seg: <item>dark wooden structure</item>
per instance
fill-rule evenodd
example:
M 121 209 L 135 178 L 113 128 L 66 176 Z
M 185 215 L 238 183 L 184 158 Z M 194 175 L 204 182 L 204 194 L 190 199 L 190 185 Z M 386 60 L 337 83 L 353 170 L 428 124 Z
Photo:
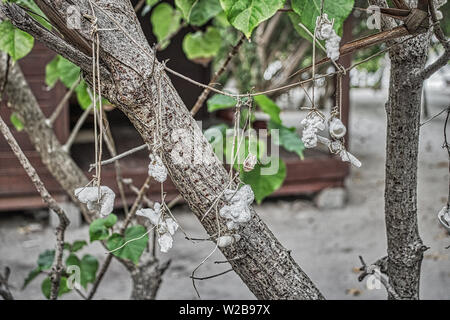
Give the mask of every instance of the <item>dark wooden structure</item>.
M 316 192 L 328 187 L 342 187 L 350 169 L 348 164 L 326 153 L 307 150 L 305 161 L 301 161 L 292 153 L 280 152 L 287 165 L 287 177 L 284 184 L 273 196 L 293 195 Z M 20 164 L 16 159 L 3 137 L 0 137 L 0 211 L 45 207 Z M 37 43 L 31 54 L 20 61 L 20 65 L 44 113 L 49 116 L 67 90 L 58 84 L 53 90 L 47 91 L 44 81 L 45 66 L 55 55 Z M 178 34 L 172 41 L 171 46 L 157 57 L 161 59 L 170 59 L 168 65 L 184 74 L 188 74 L 197 81 L 208 83 L 210 71 L 187 60 L 180 48 L 184 34 Z M 119 153 L 142 144 L 142 140 L 123 114 L 115 110 L 108 114 Z M 69 199 L 41 162 L 38 153 L 34 150 L 25 133 L 21 133 L 12 129 L 16 138 L 42 178 L 49 191 L 60 201 Z M 135 185 L 141 185 L 145 179 L 148 163 L 148 152 L 143 151 L 121 160 L 123 177 L 133 179 Z M 55 124 L 55 131 L 62 144 L 67 138 L 71 128 L 81 112 L 80 108 L 73 101 L 61 114 Z M 89 164 L 93 162 L 93 141 L 74 144 L 71 153 L 76 162 L 88 174 Z M 173 82 L 188 107 L 192 106 L 200 93 L 201 89 L 181 79 L 172 77 Z M 102 169 L 102 182 L 109 186 L 117 191 L 114 166 L 110 165 Z M 343 81 L 343 121 L 348 125 L 349 103 L 349 75 Z M 178 194 L 172 182 L 166 182 L 165 187 L 168 201 Z M 351 22 L 344 24 L 344 41 L 351 39 Z M 159 188 L 150 187 L 150 196 L 158 201 L 160 194 Z M 145 33 L 149 35 L 150 43 L 155 42 L 152 38 L 149 23 L 143 23 Z M 1 115 L 5 120 L 10 118 L 9 108 L 1 108 Z M 350 66 L 351 56 L 341 58 L 341 63 L 345 66 Z M 127 189 L 127 202 L 133 202 L 134 194 Z M 204 110 L 195 117 L 204 120 L 208 115 Z M 92 119 L 88 119 L 85 128 L 92 127 Z M 110 156 L 106 153 L 105 158 Z

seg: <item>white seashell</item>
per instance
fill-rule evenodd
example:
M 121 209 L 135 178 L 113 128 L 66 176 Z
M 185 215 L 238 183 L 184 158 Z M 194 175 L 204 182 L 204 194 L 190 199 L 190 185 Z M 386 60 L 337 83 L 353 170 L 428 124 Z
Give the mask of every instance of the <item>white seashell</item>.
M 168 233 L 163 233 L 158 239 L 158 243 L 160 247 L 160 251 L 164 253 L 166 253 L 171 249 L 173 244 L 173 240 L 172 236 Z
M 105 186 L 100 186 L 100 200 L 99 198 L 98 193 L 99 187 L 89 187 L 79 188 L 75 189 L 74 193 L 80 202 L 86 204 L 88 209 L 99 213 L 101 217 L 105 217 L 109 215 L 113 211 L 114 207 L 115 194 L 109 187 Z
M 345 126 L 340 119 L 336 118 L 332 118 L 329 125 L 329 131 L 330 135 L 336 139 L 340 139 L 344 137 L 347 131 L 346 127 Z
M 438 214 L 438 218 L 440 222 L 447 231 L 450 232 L 450 210 L 448 210 L 447 206 L 444 206 Z
M 160 224 L 161 210 L 161 205 L 157 202 L 156 202 L 153 209 L 149 208 L 141 209 L 137 210 L 136 215 L 142 216 L 150 220 L 151 223 L 156 226 L 156 225 Z
M 148 167 L 148 172 L 149 176 L 153 177 L 157 182 L 163 183 L 167 178 L 167 170 L 163 163 L 161 159 L 158 155 L 151 154 L 149 155 L 150 161 L 150 163 Z
M 234 241 L 234 238 L 232 236 L 226 235 L 227 236 L 222 236 L 217 239 L 217 246 L 221 248 L 230 246 Z
M 249 153 L 247 157 L 244 161 L 243 165 L 243 169 L 245 172 L 249 172 L 253 170 L 257 162 L 257 158 L 255 154 Z
M 165 223 L 167 227 L 167 231 L 172 235 L 174 235 L 179 226 L 172 218 L 167 218 L 165 221 Z
M 344 149 L 339 152 L 342 161 L 346 162 L 350 162 L 353 165 L 359 168 L 362 164 L 358 159 L 349 152 Z

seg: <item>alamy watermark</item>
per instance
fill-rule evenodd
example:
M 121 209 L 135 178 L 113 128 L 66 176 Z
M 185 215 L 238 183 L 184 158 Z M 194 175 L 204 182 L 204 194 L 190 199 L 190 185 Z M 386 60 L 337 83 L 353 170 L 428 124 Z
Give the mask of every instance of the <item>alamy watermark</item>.
M 368 7 L 367 11 L 370 16 L 368 17 L 366 25 L 367 25 L 368 29 L 372 30 L 374 29 L 381 30 L 381 12 L 380 7 L 373 5 L 372 5 Z
M 204 133 L 209 143 L 205 143 L 204 137 L 202 131 L 189 128 L 181 128 L 173 130 L 170 139 L 173 146 L 170 154 L 172 158 L 173 164 L 185 168 L 196 166 L 212 165 L 217 161 L 213 154 L 218 157 L 221 162 L 228 165 L 243 165 L 249 154 L 257 156 L 261 175 L 275 175 L 279 170 L 279 161 L 273 161 L 279 158 L 279 154 L 280 134 L 278 129 L 251 129 L 234 131 L 234 129 L 221 129 L 217 127 L 206 129 Z M 197 124 L 202 127 L 201 120 Z

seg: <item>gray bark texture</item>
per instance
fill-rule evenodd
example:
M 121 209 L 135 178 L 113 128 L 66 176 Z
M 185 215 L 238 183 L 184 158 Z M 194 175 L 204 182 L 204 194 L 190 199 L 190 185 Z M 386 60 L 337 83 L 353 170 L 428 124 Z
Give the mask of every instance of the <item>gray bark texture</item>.
M 46 122 L 46 119 L 17 62 L 15 65 L 10 67 L 8 71 L 8 77 L 5 88 L 5 92 L 8 98 L 8 107 L 14 111 L 24 125 L 24 129 L 34 147 L 39 153 L 42 161 L 49 171 L 75 203 L 80 207 L 86 220 L 89 222 L 96 218 L 95 213 L 88 210 L 84 204 L 80 203 L 74 195 L 74 189 L 87 185 L 89 181 L 82 171 L 67 152 L 64 151 L 53 130 Z M 117 258 L 127 269 L 130 273 L 133 282 L 131 298 L 139 300 L 152 299 L 156 297 L 159 288 L 162 281 L 162 276 L 168 266 L 167 263 L 160 265 L 157 259 L 146 261 L 137 266 Z M 6 53 L 0 53 L 0 83 L 4 83 L 4 78 L 6 73 L 7 57 Z M 141 260 L 144 260 L 146 255 L 144 254 Z M 144 288 L 142 284 L 146 284 Z
M 426 249 L 419 234 L 417 214 L 417 174 L 420 121 L 421 99 L 423 84 L 423 79 L 417 75 L 426 67 L 431 32 L 427 32 L 390 50 L 391 69 L 389 95 L 386 105 L 387 124 L 385 182 L 385 217 L 387 236 L 388 266 L 387 271 L 389 282 L 400 299 L 419 299 L 420 270 L 423 258 L 423 253 Z M 395 25 L 393 21 L 389 19 L 383 19 L 382 29 L 390 28 Z M 385 7 L 386 0 L 370 0 L 369 3 Z M 410 8 L 417 7 L 417 1 L 406 1 Z M 389 295 L 390 300 L 395 298 Z
M 406 43 L 390 53 L 391 63 L 391 74 L 389 94 L 389 99 L 386 104 L 387 122 L 386 157 L 385 188 L 385 215 L 388 245 L 388 272 L 390 283 L 402 299 L 419 299 L 420 270 L 425 247 L 419 235 L 417 219 L 417 172 L 421 98 L 423 82 L 416 79 L 416 72 L 425 66 L 429 42 L 429 34 L 420 36 Z
M 154 56 L 139 24 L 130 1 L 97 0 L 93 1 L 99 29 L 117 29 L 112 31 L 99 31 L 100 39 L 100 57 L 102 68 L 103 95 L 120 109 L 130 120 L 148 145 L 161 155 L 172 180 L 194 214 L 198 217 L 209 235 L 215 235 L 218 231 L 218 224 L 216 220 L 216 211 L 212 210 L 203 220 L 202 217 L 230 183 L 229 176 L 176 91 L 161 65 Z M 323 299 L 322 295 L 307 276 L 291 257 L 288 250 L 281 245 L 266 225 L 252 209 L 252 220 L 237 230 L 242 239 L 232 246 L 220 249 L 235 271 L 258 299 Z M 46 45 L 80 66 L 85 73 L 88 83 L 92 67 L 90 60 L 91 24 L 85 15 L 93 15 L 88 0 L 76 1 L 82 17 L 82 27 L 78 30 L 68 30 L 65 24 L 67 8 L 74 3 L 68 0 L 39 0 L 35 1 L 63 35 L 68 43 L 38 27 L 15 5 L 1 5 L 3 11 L 17 27 L 29 32 Z M 224 233 L 226 229 L 224 221 L 220 219 L 220 230 Z M 219 209 L 224 203 L 221 198 L 218 202 Z M 160 136 L 162 141 L 155 141 L 155 136 Z M 234 182 L 230 187 L 237 187 Z

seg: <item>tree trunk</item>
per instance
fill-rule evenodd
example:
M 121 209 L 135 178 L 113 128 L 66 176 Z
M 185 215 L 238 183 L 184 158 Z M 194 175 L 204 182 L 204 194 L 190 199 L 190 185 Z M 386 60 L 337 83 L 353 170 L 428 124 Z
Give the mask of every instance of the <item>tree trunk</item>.
M 218 232 L 215 210 L 202 218 L 224 189 L 230 186 L 229 176 L 171 83 L 162 66 L 155 58 L 142 31 L 130 1 L 101 0 L 95 2 L 95 14 L 98 19 L 98 28 L 116 29 L 112 31 L 99 31 L 100 41 L 100 59 L 102 63 L 102 90 L 105 97 L 124 112 L 150 147 L 159 145 L 160 149 L 153 150 L 160 153 L 173 182 L 194 213 L 198 217 L 210 236 Z M 322 295 L 264 223 L 252 208 L 252 220 L 238 230 L 241 240 L 232 246 L 220 249 L 236 272 L 258 299 L 323 299 Z M 82 26 L 80 30 L 69 30 L 65 24 L 67 10 L 72 1 L 60 1 L 38 0 L 37 4 L 65 37 L 72 47 L 62 45 L 63 39 L 57 39 L 43 29 L 36 26 L 17 6 L 9 4 L 2 5 L 4 13 L 20 28 L 29 32 L 45 44 L 80 66 L 85 73 L 88 83 L 92 67 L 90 61 L 91 23 L 84 18 L 84 14 L 92 15 L 88 0 L 76 1 L 82 17 Z M 224 221 L 220 218 L 220 227 L 223 233 L 226 228 Z M 155 141 L 156 134 L 161 137 L 162 141 Z M 222 198 L 218 203 L 219 207 L 224 205 Z M 157 121 L 161 124 L 157 133 Z
M 42 161 L 55 179 L 82 211 L 85 218 L 89 223 L 96 218 L 93 212 L 89 211 L 84 204 L 80 203 L 74 195 L 75 189 L 88 184 L 87 178 L 68 153 L 64 151 L 52 128 L 47 125 L 45 117 L 40 108 L 38 103 L 17 63 L 13 66 L 11 66 L 8 72 L 8 80 L 5 87 L 5 92 L 8 98 L 8 105 L 18 116 L 24 125 L 24 129 L 35 149 L 38 151 Z M 168 262 L 160 265 L 158 259 L 153 259 L 137 266 L 131 263 L 122 263 L 130 273 L 133 282 L 131 298 L 139 300 L 154 299 L 162 281 L 162 276 L 168 266 Z M 6 53 L 0 53 L 0 83 L 4 83 L 4 77 L 6 73 L 7 57 Z M 142 284 L 146 284 L 146 289 L 142 289 Z M 145 259 L 143 255 L 142 260 Z
M 421 265 L 425 248 L 419 235 L 417 219 L 417 173 L 421 99 L 423 83 L 416 80 L 416 71 L 424 68 L 426 62 L 429 40 L 429 35 L 426 34 L 404 44 L 397 50 L 391 51 L 391 75 L 389 93 L 389 99 L 386 104 L 387 120 L 385 195 L 385 213 L 388 247 L 388 273 L 391 285 L 402 299 L 418 299 Z
M 419 299 L 419 293 L 420 273 L 423 254 L 426 248 L 423 244 L 418 231 L 417 210 L 417 172 L 421 100 L 423 82 L 416 74 L 424 69 L 427 59 L 430 37 L 431 33 L 427 32 L 405 43 L 396 45 L 390 52 L 391 68 L 389 96 L 386 104 L 387 124 L 385 182 L 385 217 L 387 236 L 388 265 L 387 272 L 390 284 L 401 299 Z M 394 26 L 391 20 L 383 18 L 383 30 Z M 370 3 L 383 7 L 387 6 L 385 0 L 369 0 Z M 407 1 L 410 8 L 417 7 L 417 1 Z M 387 45 L 393 45 L 400 38 Z M 395 298 L 389 294 L 390 299 Z
M 151 300 L 155 299 L 160 286 L 162 281 L 162 276 L 169 266 L 170 261 L 160 265 L 157 260 L 151 258 L 144 261 L 140 261 L 139 265 L 135 267 L 132 271 L 130 271 L 133 284 L 131 299 L 136 300 Z

